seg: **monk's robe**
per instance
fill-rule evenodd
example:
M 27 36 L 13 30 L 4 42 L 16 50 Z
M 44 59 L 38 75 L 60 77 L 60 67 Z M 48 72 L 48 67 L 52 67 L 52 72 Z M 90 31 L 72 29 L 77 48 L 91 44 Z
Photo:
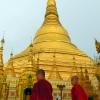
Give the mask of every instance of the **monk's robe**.
M 81 87 L 83 86 L 81 86 L 77 84 L 78 85 L 74 85 L 71 90 L 72 100 L 88 100 L 88 98 L 83 88 Z
M 31 95 L 30 100 L 53 100 L 52 93 L 53 92 L 51 84 L 46 80 L 41 80 L 37 82 L 36 82 L 33 87 L 33 91 Z

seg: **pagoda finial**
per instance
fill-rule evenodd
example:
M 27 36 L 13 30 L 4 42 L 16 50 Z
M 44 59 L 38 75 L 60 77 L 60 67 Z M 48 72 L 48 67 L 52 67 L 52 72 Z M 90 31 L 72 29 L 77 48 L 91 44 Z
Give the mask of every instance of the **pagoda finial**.
M 12 49 L 10 56 L 10 59 L 14 58 L 13 57 L 13 46 Z
M 1 46 L 3 49 L 5 41 L 4 38 L 5 31 L 4 31 L 2 40 L 1 41 Z
M 13 57 L 13 53 L 11 51 L 10 58 L 11 60 Z
M 60 24 L 61 25 L 59 21 L 59 20 L 58 16 L 59 18 L 56 6 L 56 4 L 55 0 L 48 0 L 47 5 L 45 17 L 45 20 L 43 24 L 52 24 L 50 23 L 56 24 Z
M 31 45 L 32 43 L 32 36 L 31 38 Z
M 13 64 L 13 52 L 11 52 L 10 55 L 10 60 Z
M 56 4 L 55 0 L 48 0 L 47 5 L 50 6 L 48 5 L 52 5 L 56 6 Z

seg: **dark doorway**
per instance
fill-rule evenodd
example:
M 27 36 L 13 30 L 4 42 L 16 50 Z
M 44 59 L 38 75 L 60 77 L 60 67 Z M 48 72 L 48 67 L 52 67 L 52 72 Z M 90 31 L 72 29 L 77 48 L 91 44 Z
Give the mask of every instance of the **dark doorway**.
M 94 97 L 89 97 L 88 100 L 95 100 Z
M 29 95 L 33 94 L 32 93 L 32 88 L 26 88 L 24 91 L 24 99 L 22 100 L 26 100 L 26 96 Z

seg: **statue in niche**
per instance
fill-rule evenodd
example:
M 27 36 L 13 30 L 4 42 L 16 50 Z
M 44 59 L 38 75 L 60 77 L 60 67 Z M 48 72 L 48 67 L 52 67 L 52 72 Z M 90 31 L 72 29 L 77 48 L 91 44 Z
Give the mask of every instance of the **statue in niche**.
M 28 78 L 29 80 L 32 79 L 32 75 L 29 75 Z
M 29 92 L 26 96 L 26 100 L 30 100 L 30 95 Z

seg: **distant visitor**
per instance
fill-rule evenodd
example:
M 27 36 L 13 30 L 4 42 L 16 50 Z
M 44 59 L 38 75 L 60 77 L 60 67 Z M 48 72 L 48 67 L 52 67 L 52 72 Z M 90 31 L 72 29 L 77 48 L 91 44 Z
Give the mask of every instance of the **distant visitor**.
M 53 100 L 52 94 L 53 90 L 51 85 L 45 78 L 45 71 L 43 69 L 39 69 L 36 74 L 37 80 L 38 82 L 35 83 L 33 87 L 33 91 L 31 95 L 30 100 Z

